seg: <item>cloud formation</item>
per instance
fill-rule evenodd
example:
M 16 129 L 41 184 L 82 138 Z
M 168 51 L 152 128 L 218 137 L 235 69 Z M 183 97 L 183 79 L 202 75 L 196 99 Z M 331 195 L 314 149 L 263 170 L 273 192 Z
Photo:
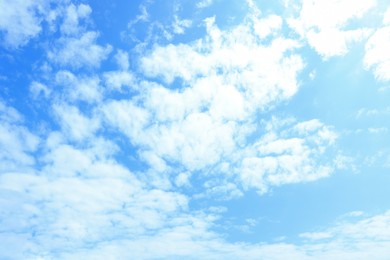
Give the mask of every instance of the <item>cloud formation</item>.
M 29 40 L 37 36 L 42 30 L 41 24 L 44 19 L 42 15 L 46 14 L 48 2 L 50 1 L 42 0 L 34 1 L 36 0 L 18 0 L 10 2 L 5 0 L 1 0 L 0 3 L 1 8 L 0 15 L 0 28 L 2 39 L 6 46 L 16 48 L 27 44 Z
M 0 5 L 8 7 L 0 12 L 0 26 L 4 48 L 24 48 L 34 37 L 42 41 L 39 60 L 35 61 L 26 80 L 28 101 L 18 103 L 19 96 L 6 101 L 0 98 L 0 239 L 0 258 L 43 259 L 199 258 L 204 259 L 355 259 L 364 258 L 386 259 L 390 246 L 390 211 L 373 214 L 357 211 L 342 215 L 341 220 L 316 229 L 300 230 L 296 235 L 267 241 L 232 241 L 228 234 L 235 224 L 227 205 L 252 192 L 264 197 L 287 185 L 309 183 L 328 177 L 340 169 L 347 170 L 350 157 L 344 156 L 337 142 L 342 134 L 331 124 L 332 120 L 316 118 L 318 113 L 299 114 L 288 106 L 299 94 L 307 73 L 309 60 L 305 47 L 310 46 L 324 59 L 348 54 L 350 42 L 365 41 L 364 65 L 381 81 L 389 81 L 387 46 L 390 8 L 384 14 L 381 26 L 375 29 L 349 24 L 364 17 L 375 5 L 375 1 L 354 1 L 346 0 L 285 2 L 295 8 L 292 16 L 268 12 L 249 0 L 245 5 L 253 9 L 230 25 L 220 23 L 217 16 L 187 17 L 176 10 L 166 24 L 154 21 L 153 2 L 142 3 L 139 15 L 129 22 L 122 36 L 147 22 L 184 38 L 183 42 L 163 35 L 150 38 L 153 30 L 146 31 L 145 42 L 138 42 L 131 48 L 104 35 L 92 21 L 92 7 L 86 4 L 74 4 L 70 2 L 16 1 L 7 3 L 0 0 Z M 246 224 L 240 230 L 254 229 L 262 219 L 243 215 Z M 218 1 L 202 1 L 193 6 L 199 11 L 211 9 Z M 376 114 L 378 110 L 361 109 L 355 113 L 357 119 Z M 196 39 L 186 37 L 189 30 L 197 30 Z M 371 127 L 371 132 L 379 131 L 380 127 Z M 308 77 L 315 81 L 312 71 Z
M 335 56 L 345 55 L 348 51 L 348 45 L 353 42 L 359 41 L 367 37 L 371 31 L 367 28 L 348 28 L 350 22 L 360 18 L 368 11 L 376 5 L 376 0 L 362 1 L 340 0 L 332 0 L 328 1 L 318 0 L 313 1 L 309 0 L 303 0 L 299 9 L 299 16 L 288 20 L 289 25 L 302 37 L 307 40 L 308 44 L 313 48 L 325 59 Z

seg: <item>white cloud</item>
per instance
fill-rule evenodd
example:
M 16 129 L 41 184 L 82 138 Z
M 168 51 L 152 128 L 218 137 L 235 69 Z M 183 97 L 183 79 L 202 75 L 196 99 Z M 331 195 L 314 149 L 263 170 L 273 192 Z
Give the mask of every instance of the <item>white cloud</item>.
M 207 113 L 193 113 L 189 115 L 181 121 L 173 122 L 167 125 L 151 122 L 148 110 L 140 108 L 129 102 L 113 102 L 103 108 L 108 122 L 119 128 L 124 133 L 128 136 L 133 144 L 143 147 L 168 161 L 182 164 L 191 169 L 199 169 L 209 164 L 218 162 L 225 152 L 231 151 L 234 146 L 234 142 L 232 139 L 232 131 L 235 124 L 224 124 L 214 121 Z
M 135 77 L 132 72 L 129 71 L 129 57 L 127 52 L 121 50 L 117 50 L 119 51 L 115 54 L 115 59 L 118 65 L 119 69 L 118 71 L 113 71 L 105 72 L 103 76 L 104 77 L 106 86 L 111 90 L 115 90 L 122 91 L 123 87 L 134 88 L 136 87 L 136 81 Z
M 25 128 L 21 126 L 7 124 L 3 122 L 0 128 L 0 145 L 1 149 L 0 156 L 0 163 L 1 161 L 0 171 L 11 171 L 21 169 L 25 167 L 32 166 L 35 164 L 35 159 L 30 152 L 35 152 L 39 140 L 36 136 L 32 134 Z
M 323 232 L 311 232 L 309 233 L 303 233 L 299 235 L 302 238 L 313 240 L 318 240 L 331 238 L 332 236 L 332 234 L 331 233 Z
M 358 244 L 369 244 L 374 245 L 379 242 L 390 242 L 390 230 L 389 226 L 390 220 L 390 212 L 388 211 L 381 214 L 375 215 L 371 217 L 364 218 L 357 221 L 345 221 L 338 223 L 334 226 L 322 232 L 314 233 L 304 233 L 300 235 L 306 238 L 313 239 L 317 239 L 334 237 L 334 243 L 338 241 L 344 243 L 350 241 L 354 242 Z M 358 217 L 362 216 L 362 212 L 352 212 L 348 215 Z M 351 245 L 351 249 L 352 248 L 357 245 Z M 368 248 L 364 248 L 367 250 Z
M 81 149 L 68 144 L 63 135 L 69 131 L 65 130 L 64 133 L 52 132 L 48 137 L 40 160 L 41 170 L 33 171 L 26 169 L 22 172 L 3 172 L 0 176 L 0 192 L 1 196 L 0 205 L 2 209 L 0 216 L 2 225 L 0 239 L 10 241 L 19 241 L 21 245 L 17 253 L 5 248 L 5 244 L 0 245 L 0 257 L 5 257 L 12 253 L 12 257 L 34 258 L 38 256 L 45 257 L 61 257 L 68 250 L 63 250 L 65 246 L 75 252 L 81 250 L 85 244 L 92 243 L 96 246 L 108 239 L 119 240 L 123 238 L 130 241 L 135 237 L 147 236 L 171 226 L 180 226 L 182 222 L 190 222 L 192 217 L 186 215 L 188 200 L 184 195 L 174 192 L 148 188 L 149 184 L 140 181 L 125 167 L 117 163 L 113 156 L 118 150 L 117 146 L 110 141 L 95 137 L 91 142 L 84 142 Z M 31 145 L 24 143 L 25 151 L 30 145 L 33 150 L 37 144 L 31 141 Z M 18 138 L 24 142 L 30 140 L 23 136 Z M 31 242 L 24 243 L 27 236 Z M 16 140 L 12 140 L 14 146 L 18 144 Z M 17 165 L 21 166 L 24 162 L 20 161 Z M 12 145 L 6 144 L 8 150 Z M 81 124 L 83 128 L 89 124 Z
M 369 258 L 378 259 L 386 259 L 390 252 L 389 248 L 390 244 L 390 231 L 389 227 L 390 215 L 388 210 L 387 212 L 355 221 L 350 220 L 341 222 L 329 228 L 319 232 L 303 233 L 299 236 L 306 239 L 313 240 L 302 247 L 303 250 L 310 254 L 313 259 L 365 259 Z M 357 212 L 354 216 L 361 216 L 361 212 Z
M 351 0 L 303 0 L 298 17 L 288 20 L 289 26 L 295 30 L 299 35 L 307 40 L 310 46 L 314 48 L 324 59 L 334 56 L 339 56 L 347 53 L 349 43 L 359 41 L 369 36 L 370 30 L 365 28 L 346 29 L 348 22 L 361 18 L 367 11 L 376 5 L 376 0 L 361 0 L 357 1 Z
M 42 95 L 46 98 L 48 98 L 51 92 L 51 91 L 48 87 L 41 83 L 35 81 L 31 83 L 30 87 L 30 91 L 34 99 L 36 99 L 40 96 Z
M 333 168 L 316 162 L 335 138 L 334 131 L 317 120 L 298 123 L 286 132 L 270 127 L 252 123 L 261 111 L 266 111 L 271 106 L 294 95 L 298 89 L 297 74 L 304 68 L 301 57 L 293 53 L 300 45 L 293 40 L 280 37 L 277 32 L 272 34 L 273 38 L 266 44 L 261 43 L 262 37 L 253 33 L 257 21 L 252 15 L 241 25 L 222 31 L 216 26 L 212 17 L 206 20 L 207 36 L 189 44 L 184 44 L 161 46 L 157 45 L 142 57 L 140 62 L 141 72 L 152 78 L 162 79 L 165 85 L 144 81 L 139 83 L 139 94 L 130 101 L 113 101 L 101 107 L 107 124 L 113 126 L 128 137 L 131 143 L 138 148 L 138 153 L 150 166 L 159 171 L 167 170 L 166 166 L 171 164 L 185 171 L 197 171 L 213 167 L 219 171 L 204 187 L 207 194 L 215 196 L 240 196 L 242 186 L 264 192 L 271 186 L 304 181 L 312 181 L 330 174 Z M 276 132 L 263 137 L 252 138 L 249 143 L 247 139 L 254 131 L 263 132 Z M 180 89 L 168 89 L 177 77 L 182 81 Z M 278 119 L 268 124 L 279 124 Z M 269 19 L 279 21 L 277 16 Z M 266 172 L 268 177 L 261 177 Z
M 383 86 L 379 88 L 378 90 L 379 91 L 377 92 L 384 93 L 390 90 L 390 86 Z
M 383 17 L 383 24 L 386 25 L 390 25 L 390 7 L 388 7 Z
M 226 200 L 230 200 L 238 198 L 244 196 L 244 192 L 242 190 L 238 185 L 242 184 L 238 182 L 237 183 L 229 181 L 228 176 L 224 176 L 224 178 L 212 178 L 204 183 L 202 187 L 206 190 L 202 193 L 197 194 L 193 197 L 196 199 L 203 198 L 214 198 L 221 201 Z
M 1 100 L 0 102 L 0 119 L 4 122 L 14 123 L 22 120 L 23 119 L 21 114 L 15 109 L 12 107 L 8 106 L 4 103 Z
M 254 30 L 257 35 L 262 39 L 272 34 L 274 34 L 280 30 L 282 25 L 283 21 L 281 17 L 276 15 L 270 15 L 264 18 L 260 19 L 259 19 L 254 22 Z
M 94 137 L 95 131 L 99 128 L 100 124 L 99 120 L 95 118 L 89 118 L 81 113 L 79 109 L 75 106 L 71 106 L 64 104 L 57 104 L 53 106 L 53 109 L 63 130 L 63 133 L 69 136 L 71 140 L 84 141 L 89 138 Z
M 374 128 L 376 127 L 370 127 L 369 129 L 368 127 L 368 132 L 372 134 L 383 134 L 388 132 L 388 128 L 386 127 L 380 127 Z
M 351 211 L 353 212 L 349 212 L 344 215 L 347 217 L 360 217 L 364 215 L 364 212 L 362 211 Z
M 147 4 L 151 3 L 150 2 L 146 2 L 146 4 L 142 4 L 139 6 L 140 14 L 136 16 L 136 18 L 130 21 L 127 26 L 130 28 L 134 26 L 136 24 L 140 22 L 145 22 L 149 20 L 149 14 L 147 8 Z
M 327 58 L 334 56 L 342 56 L 348 52 L 348 47 L 349 43 L 359 41 L 365 38 L 369 35 L 370 31 L 365 29 L 360 29 L 345 31 L 341 31 L 337 29 L 332 29 L 326 30 L 322 30 L 321 32 L 309 31 L 307 33 L 307 38 L 308 42 L 322 57 Z
M 88 5 L 82 4 L 76 6 L 73 4 L 71 4 L 66 8 L 64 20 L 61 26 L 61 31 L 63 35 L 78 35 L 82 29 L 79 25 L 79 20 L 84 18 L 88 18 L 92 11 L 90 7 Z
M 31 202 L 25 204 L 27 208 L 23 215 L 16 215 L 13 220 L 15 224 L 19 221 L 21 223 L 26 222 L 23 226 L 10 226 L 2 232 L 3 236 L 11 231 L 31 236 L 33 231 L 37 233 L 34 239 L 33 246 L 28 250 L 18 253 L 30 257 L 46 252 L 55 257 L 58 253 L 62 254 L 67 252 L 62 247 L 73 248 L 75 252 L 85 243 L 99 243 L 109 238 L 126 237 L 131 241 L 131 237 L 139 237 L 149 232 L 163 227 L 171 222 L 176 212 L 186 206 L 186 198 L 175 193 L 156 190 L 144 190 L 131 178 L 131 174 L 123 169 L 116 169 L 114 165 L 109 165 L 103 172 L 107 177 L 86 179 L 74 177 L 50 179 L 44 177 L 25 174 L 5 174 L 0 177 L 0 185 L 2 189 L 6 189 L 20 196 L 29 196 Z M 110 175 L 120 173 L 121 177 L 110 177 Z M 25 188 L 28 188 L 31 195 L 26 194 Z M 10 196 L 11 201 L 15 202 L 15 196 Z M 39 218 L 32 222 L 34 215 Z M 33 226 L 38 223 L 38 227 Z
M 74 102 L 75 101 L 84 101 L 88 103 L 94 103 L 100 101 L 102 98 L 103 90 L 100 84 L 100 79 L 96 76 L 92 76 L 90 77 L 81 75 L 77 76 L 71 72 L 66 70 L 59 70 L 55 75 L 54 81 L 56 85 L 61 87 L 63 91 L 57 91 L 66 97 L 66 101 Z
M 120 69 L 124 71 L 127 71 L 129 68 L 129 58 L 128 53 L 122 50 L 118 50 L 115 56 L 115 58 Z
M 102 46 L 96 43 L 98 36 L 98 32 L 89 31 L 84 33 L 79 37 L 76 38 L 72 37 L 64 37 L 59 40 L 58 46 L 48 53 L 48 56 L 51 61 L 62 66 L 69 66 L 77 69 L 83 67 L 97 68 L 100 67 L 101 61 L 105 60 L 112 49 L 111 45 Z
M 338 28 L 346 25 L 349 20 L 355 18 L 359 18 L 363 16 L 368 10 L 376 5 L 376 1 L 374 0 L 363 1 L 363 0 L 356 1 L 350 0 L 329 0 L 331 1 L 318 0 L 310 1 L 306 0 L 302 0 L 302 8 L 300 12 L 300 20 L 296 22 L 301 26 L 297 28 L 301 30 L 309 27 L 317 27 L 318 29 L 333 28 Z
M 104 115 L 106 120 L 110 124 L 120 129 L 119 130 L 123 133 L 130 138 L 134 140 L 135 143 L 139 142 L 138 137 L 142 135 L 144 128 L 149 124 L 150 115 L 147 111 L 137 106 L 132 102 L 128 100 L 121 101 L 114 101 L 108 102 L 103 106 L 102 111 Z
M 175 180 L 175 185 L 179 187 L 183 187 L 184 186 L 186 187 L 191 186 L 189 179 L 190 179 L 191 175 L 191 173 L 189 172 L 183 172 L 179 174 L 178 175 Z
M 357 119 L 365 117 L 373 117 L 382 116 L 386 116 L 390 115 L 390 106 L 384 108 L 374 109 L 362 108 L 357 111 L 356 116 Z
M 104 74 L 105 85 L 111 90 L 115 90 L 122 91 L 124 87 L 131 88 L 136 88 L 137 85 L 135 79 L 134 75 L 130 72 L 126 71 L 112 71 L 104 73 Z
M 364 63 L 367 69 L 372 69 L 375 76 L 378 80 L 385 81 L 390 81 L 390 52 L 388 47 L 390 43 L 390 26 L 385 26 L 376 30 L 374 34 L 369 38 L 365 46 L 365 50 Z
M 176 34 L 184 34 L 185 30 L 191 26 L 192 25 L 192 21 L 187 19 L 182 19 L 184 20 L 179 19 L 177 15 L 174 16 L 174 21 L 172 25 L 173 29 L 173 32 Z
M 390 166 L 390 151 L 387 149 L 379 149 L 379 150 L 372 154 L 365 157 L 364 160 L 364 164 L 370 166 L 377 166 L 385 168 L 389 168 Z
M 343 235 L 351 238 L 360 239 L 369 239 L 373 241 L 390 241 L 390 212 L 385 212 L 385 213 L 368 218 L 359 221 L 355 223 L 350 223 L 344 224 L 334 229 L 333 232 L 339 235 Z
M 272 259 L 363 259 L 371 258 L 378 259 L 387 259 L 389 251 L 388 247 L 390 244 L 388 236 L 388 214 L 384 213 L 355 223 L 345 223 L 337 225 L 324 232 L 301 233 L 301 237 L 310 240 L 299 245 L 288 243 L 261 244 L 229 243 L 221 239 L 211 232 L 207 231 L 208 225 L 200 219 L 192 218 L 195 223 L 191 225 L 187 222 L 182 222 L 182 225 L 158 233 L 153 236 L 146 237 L 130 241 L 125 239 L 118 241 L 101 243 L 94 250 L 86 249 L 66 254 L 70 258 L 78 256 L 85 258 L 105 258 L 109 256 L 117 258 L 125 257 L 148 258 L 178 258 L 193 257 L 207 259 L 255 259 L 259 258 Z M 371 232 L 372 236 L 365 233 L 369 229 L 377 230 L 383 228 L 383 232 Z M 374 237 L 374 240 L 369 240 Z
M 192 77 L 197 76 L 200 72 L 207 73 L 207 65 L 205 60 L 197 53 L 192 50 L 190 46 L 184 45 L 180 45 L 176 46 L 172 45 L 169 45 L 164 47 L 158 46 L 154 49 L 150 56 L 142 59 L 141 64 L 143 72 L 147 75 L 152 77 L 161 75 L 166 83 L 171 83 L 177 75 L 188 81 Z
M 5 45 L 15 48 L 25 45 L 32 38 L 36 37 L 42 31 L 41 25 L 42 19 L 41 14 L 45 13 L 46 5 L 49 1 L 37 0 L 13 0 L 15 1 L 0 0 L 0 31 L 4 34 L 3 38 Z
M 334 165 L 335 165 L 336 169 L 343 170 L 349 170 L 354 173 L 357 173 L 358 171 L 357 163 L 354 157 L 350 156 L 348 156 L 341 154 L 337 154 L 339 155 L 336 155 L 333 161 Z
M 44 159 L 45 166 L 40 174 L 28 173 L 4 173 L 0 176 L 1 210 L 2 227 L 0 236 L 1 240 L 20 243 L 17 252 L 9 249 L 14 247 L 6 243 L 0 245 L 0 257 L 49 258 L 92 258 L 96 259 L 119 258 L 185 258 L 189 257 L 235 259 L 250 259 L 262 257 L 269 259 L 353 259 L 365 258 L 386 259 L 390 242 L 390 212 L 352 222 L 344 221 L 322 231 L 301 233 L 301 237 L 308 240 L 300 244 L 282 243 L 256 244 L 227 242 L 222 236 L 210 230 L 220 211 L 213 210 L 209 213 L 199 211 L 193 212 L 188 210 L 188 198 L 180 193 L 145 188 L 149 185 L 138 180 L 136 176 L 114 160 L 112 156 L 116 151 L 111 142 L 106 140 L 96 140 L 91 146 L 81 149 L 63 143 L 60 133 L 52 133 L 47 141 Z M 298 131 L 302 134 L 315 133 L 324 126 L 310 120 L 286 132 Z M 4 118 L 16 118 L 14 110 L 8 107 L 9 114 Z M 280 152 L 279 148 L 267 145 L 266 151 Z M 186 185 L 187 172 L 183 174 L 179 183 Z M 252 220 L 248 220 L 249 225 L 257 224 Z M 69 250 L 64 250 L 65 245 Z
M 326 147 L 333 143 L 336 137 L 335 133 L 328 127 L 316 120 L 303 122 L 290 126 L 292 122 L 270 122 L 267 128 L 267 133 L 245 151 L 241 162 L 236 170 L 245 188 L 255 188 L 261 193 L 266 192 L 270 186 L 279 185 L 290 183 L 313 181 L 328 176 L 332 171 L 332 167 L 328 165 L 321 165 L 318 158 L 322 157 Z M 280 127 L 285 130 L 280 131 Z
M 110 258 L 136 258 L 141 259 L 168 258 L 172 259 L 181 258 L 224 259 L 310 259 L 387 259 L 389 252 L 389 247 L 388 212 L 356 222 L 347 222 L 336 225 L 322 232 L 302 233 L 301 237 L 305 239 L 303 243 L 296 244 L 290 243 L 263 243 L 259 244 L 239 243 L 230 243 L 209 230 L 211 222 L 215 220 L 215 216 L 206 214 L 184 215 L 174 219 L 175 226 L 158 230 L 157 232 L 151 232 L 147 235 L 139 235 L 135 238 L 130 238 L 124 235 L 119 239 L 114 240 L 110 239 L 101 242 L 95 243 L 87 247 L 79 247 L 72 245 L 71 241 L 61 241 L 73 249 L 68 251 L 57 251 L 47 255 L 51 257 L 71 259 L 80 258 L 105 259 Z M 58 239 L 53 235 L 52 240 L 43 245 L 48 249 L 56 244 L 52 241 Z M 38 252 L 30 249 L 30 253 L 35 252 L 34 256 L 42 254 L 42 251 Z M 81 238 L 74 235 L 73 240 L 78 240 Z M 150 201 L 141 196 L 143 202 Z M 116 219 L 116 223 L 120 226 L 120 220 Z M 68 223 L 68 233 L 72 229 Z M 150 192 L 154 195 L 163 195 Z M 165 198 L 173 198 L 168 196 L 164 195 Z M 112 230 L 106 228 L 106 232 Z M 143 215 L 151 217 L 153 215 Z
M 83 4 L 74 5 L 73 2 L 65 5 L 60 5 L 54 12 L 51 23 L 52 31 L 56 31 L 56 21 L 62 19 L 62 23 L 59 25 L 60 29 L 60 37 L 55 41 L 48 46 L 50 46 L 47 51 L 47 56 L 51 62 L 64 67 L 70 66 L 69 67 L 74 69 L 87 68 L 99 68 L 102 61 L 106 59 L 112 48 L 110 45 L 100 45 L 96 42 L 100 34 L 95 31 L 88 31 L 88 20 L 92 11 L 89 5 Z
M 257 36 L 252 34 L 252 23 L 244 24 L 224 32 L 214 25 L 213 19 L 208 19 L 206 23 L 208 28 L 208 36 L 189 45 L 180 44 L 178 45 L 158 46 L 148 55 L 141 59 L 141 68 L 146 75 L 152 77 L 161 77 L 168 85 L 176 78 L 180 78 L 192 85 L 196 84 L 196 79 L 202 80 L 203 76 L 209 78 L 221 75 L 223 83 L 230 82 L 235 87 L 239 86 L 251 105 L 263 106 L 272 101 L 290 97 L 297 91 L 296 75 L 303 67 L 303 63 L 300 57 L 294 54 L 285 55 L 286 52 L 293 51 L 300 45 L 293 40 L 277 37 L 268 45 L 260 45 Z M 278 76 L 283 73 L 283 77 Z
M 154 153 L 149 151 L 145 151 L 143 152 L 139 152 L 140 159 L 146 161 L 150 166 L 149 172 L 150 171 L 157 173 L 165 172 L 171 170 L 167 165 L 165 161 Z
M 197 9 L 198 8 L 205 8 L 212 5 L 214 0 L 203 0 L 201 1 L 196 4 Z
M 129 69 L 128 53 L 119 50 L 115 56 L 120 70 L 102 73 L 105 85 L 111 90 L 121 90 L 123 86 L 132 86 L 137 92 L 120 100 L 104 99 L 99 75 L 78 75 L 66 70 L 54 71 L 56 91 L 37 82 L 32 83 L 30 89 L 34 96 L 44 95 L 53 97 L 52 109 L 61 131 L 48 133 L 39 153 L 39 168 L 19 167 L 34 165 L 35 159 L 30 153 L 36 151 L 40 140 L 21 125 L 21 117 L 15 110 L 0 103 L 0 147 L 6 147 L 4 155 L 0 152 L 0 162 L 14 160 L 19 168 L 8 166 L 0 176 L 0 193 L 5 199 L 0 199 L 0 218 L 1 222 L 0 239 L 21 244 L 19 252 L 13 252 L 12 257 L 25 258 L 105 259 L 110 258 L 189 258 L 249 259 L 254 258 L 285 259 L 290 258 L 305 259 L 337 254 L 324 244 L 315 245 L 230 243 L 212 230 L 221 212 L 217 210 L 194 210 L 189 206 L 190 198 L 176 190 L 191 189 L 193 176 L 200 182 L 194 198 L 230 199 L 243 195 L 243 189 L 252 188 L 264 193 L 270 187 L 291 183 L 311 181 L 330 175 L 333 166 L 326 163 L 326 149 L 334 142 L 336 135 L 331 128 L 316 120 L 298 122 L 292 118 L 264 120 L 273 106 L 292 97 L 298 90 L 297 74 L 304 68 L 302 58 L 294 52 L 301 46 L 297 41 L 280 36 L 281 18 L 272 15 L 262 20 L 255 20 L 253 16 L 233 28 L 222 30 L 215 25 L 213 19 L 206 19 L 207 36 L 191 43 L 155 47 L 141 58 L 139 73 L 147 75 L 150 80 L 138 81 Z M 55 63 L 76 69 L 86 67 L 97 68 L 110 52 L 112 47 L 97 45 L 97 32 L 84 32 L 79 23 L 80 19 L 88 17 L 92 9 L 85 5 L 70 5 L 62 29 L 63 34 L 58 46 L 48 56 Z M 132 144 L 121 150 L 121 143 L 99 137 L 101 131 L 125 135 Z M 136 174 L 128 170 L 130 153 L 135 152 L 138 160 L 148 164 L 146 171 L 142 169 Z M 0 244 L 0 257 L 9 257 L 8 244 Z M 370 238 L 377 236 L 387 240 L 386 230 L 384 234 L 372 233 Z M 247 226 L 257 225 L 255 220 L 247 219 Z M 317 233 L 307 233 L 302 237 L 315 238 Z M 174 88 L 174 79 L 179 79 L 180 88 Z M 358 231 L 351 224 L 348 235 Z M 342 244 L 337 250 L 350 253 Z M 136 19 L 147 20 L 146 8 L 144 15 Z M 186 27 L 179 23 L 178 34 Z M 86 101 L 87 110 L 77 101 Z M 161 79 L 163 84 L 152 83 Z M 379 224 L 387 224 L 386 219 Z
M 0 101 L 0 172 L 17 171 L 27 169 L 35 165 L 35 159 L 32 153 L 37 150 L 40 140 L 37 136 L 29 131 L 23 124 L 23 117 L 14 109 L 8 106 Z

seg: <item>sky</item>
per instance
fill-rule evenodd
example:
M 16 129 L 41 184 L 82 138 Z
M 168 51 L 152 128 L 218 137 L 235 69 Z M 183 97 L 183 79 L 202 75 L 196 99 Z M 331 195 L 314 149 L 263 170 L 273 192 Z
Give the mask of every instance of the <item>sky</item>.
M 390 2 L 386 0 L 166 0 L 100 1 L 68 0 L 0 0 L 0 259 L 390 259 L 390 20 Z

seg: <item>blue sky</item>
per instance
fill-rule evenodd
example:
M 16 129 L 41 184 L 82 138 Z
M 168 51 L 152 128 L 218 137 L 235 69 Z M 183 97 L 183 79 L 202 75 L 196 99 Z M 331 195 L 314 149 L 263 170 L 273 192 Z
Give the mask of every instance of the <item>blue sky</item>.
M 222 0 L 112 1 L 30 0 L 0 2 L 0 259 L 377 259 L 388 259 L 390 252 L 390 128 L 390 3 L 378 0 L 330 0 L 226 1 Z

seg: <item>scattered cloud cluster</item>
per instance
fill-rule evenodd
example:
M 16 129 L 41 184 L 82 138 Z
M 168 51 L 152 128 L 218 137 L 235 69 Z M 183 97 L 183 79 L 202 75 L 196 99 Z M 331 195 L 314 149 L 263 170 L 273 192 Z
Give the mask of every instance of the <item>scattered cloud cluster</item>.
M 241 168 L 237 171 L 242 172 L 241 177 L 245 187 L 255 187 L 261 192 L 266 192 L 269 186 L 277 186 L 289 183 L 293 183 L 311 181 L 328 176 L 333 171 L 332 167 L 324 165 L 317 165 L 326 148 L 335 141 L 336 135 L 329 127 L 325 126 L 317 120 L 314 120 L 298 123 L 274 120 L 267 124 L 266 129 L 267 133 L 259 140 L 246 150 L 245 157 L 241 163 Z
M 134 145 L 138 146 L 152 167 L 161 171 L 172 170 L 168 165 L 182 165 L 184 170 L 199 171 L 218 164 L 218 171 L 232 177 L 236 183 L 225 186 L 233 186 L 242 181 L 244 187 L 254 187 L 262 192 L 266 190 L 268 185 L 274 185 L 311 180 L 329 175 L 332 169 L 328 167 L 316 165 L 311 157 L 321 153 L 331 142 L 327 142 L 328 138 L 333 139 L 335 133 L 318 121 L 304 122 L 300 124 L 301 130 L 284 130 L 281 137 L 272 132 L 272 126 L 265 126 L 258 118 L 261 114 L 271 110 L 274 105 L 293 96 L 299 88 L 297 77 L 304 66 L 301 57 L 293 52 L 299 45 L 296 41 L 276 35 L 270 43 L 263 43 L 264 33 L 256 34 L 260 21 L 252 19 L 228 31 L 220 31 L 212 18 L 206 20 L 207 36 L 189 44 L 155 46 L 153 50 L 141 59 L 140 65 L 143 72 L 152 79 L 161 79 L 161 83 L 143 83 L 141 97 L 133 101 L 113 101 L 103 108 L 108 122 L 126 135 Z M 318 132 L 318 139 L 310 145 L 304 143 L 310 138 L 311 131 Z M 261 152 L 261 144 L 275 147 L 276 151 Z M 274 29 L 274 22 L 261 24 L 266 32 L 266 26 Z M 265 137 L 255 135 L 260 131 L 269 132 Z M 177 89 L 174 84 L 179 80 L 184 88 Z M 279 21 L 277 17 L 270 17 L 271 21 Z M 267 182 L 263 177 L 265 173 L 269 174 Z M 321 141 L 325 146 L 315 148 Z M 329 136 L 323 135 L 322 131 L 328 131 Z M 278 124 L 280 120 L 276 120 L 271 123 Z M 313 125 L 305 128 L 304 124 Z M 298 135 L 304 135 L 301 140 Z
M 349 29 L 348 21 L 361 17 L 375 5 L 375 1 L 301 1 L 298 17 L 287 20 L 276 14 L 264 15 L 257 9 L 245 17 L 242 22 L 227 28 L 218 27 L 215 16 L 205 19 L 202 25 L 206 35 L 190 42 L 161 44 L 156 43 L 149 49 L 137 49 L 135 54 L 115 47 L 113 43 L 99 42 L 100 32 L 88 29 L 92 8 L 85 4 L 75 5 L 66 0 L 51 11 L 46 1 L 17 1 L 6 3 L 1 0 L 0 27 L 5 46 L 21 47 L 40 34 L 43 20 L 50 22 L 56 38 L 45 45 L 45 60 L 38 72 L 45 74 L 36 77 L 30 84 L 30 96 L 47 110 L 52 124 L 41 131 L 31 130 L 22 113 L 0 99 L 0 242 L 0 258 L 76 259 L 141 258 L 206 258 L 327 259 L 384 258 L 390 247 L 390 212 L 370 217 L 356 213 L 350 215 L 361 219 L 342 222 L 321 231 L 301 233 L 299 242 L 251 243 L 231 243 L 215 230 L 215 224 L 225 212 L 210 208 L 194 209 L 190 202 L 203 199 L 226 200 L 243 196 L 249 189 L 264 195 L 276 186 L 314 181 L 329 176 L 339 166 L 332 148 L 338 137 L 337 130 L 318 119 L 298 119 L 289 114 L 271 115 L 276 107 L 293 98 L 300 89 L 300 74 L 305 70 L 306 60 L 300 49 L 307 43 L 324 58 L 346 54 L 349 43 L 367 37 L 371 31 L 365 28 Z M 388 10 L 383 17 L 383 26 L 368 37 L 364 61 L 367 68 L 372 69 L 379 80 L 388 80 L 388 59 L 385 48 L 388 34 Z M 174 23 L 169 25 L 174 34 L 184 34 L 194 26 L 193 21 L 174 16 Z M 142 7 L 142 14 L 128 27 L 149 19 L 149 13 Z M 301 38 L 282 33 L 285 25 L 290 26 Z M 204 0 L 195 5 L 200 9 L 210 6 L 214 1 Z M 117 68 L 101 66 L 111 58 Z M 254 226 L 257 220 L 247 219 L 248 224 Z M 363 109 L 357 117 L 370 113 Z

